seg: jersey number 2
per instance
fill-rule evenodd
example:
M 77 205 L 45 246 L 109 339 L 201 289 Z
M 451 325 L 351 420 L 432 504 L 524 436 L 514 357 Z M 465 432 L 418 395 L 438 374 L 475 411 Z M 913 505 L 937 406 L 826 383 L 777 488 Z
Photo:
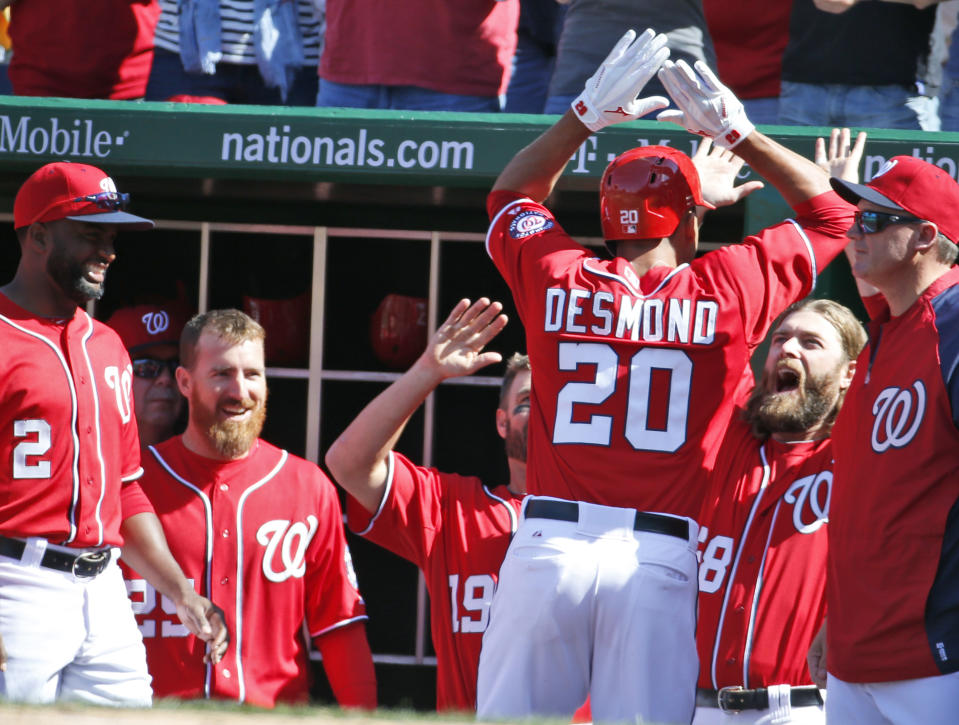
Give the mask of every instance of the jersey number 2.
M 624 434 L 626 439 L 635 450 L 675 452 L 686 442 L 689 397 L 693 365 L 687 354 L 681 350 L 670 348 L 644 347 L 630 358 L 627 405 Z M 592 381 L 568 382 L 559 392 L 553 434 L 553 444 L 577 443 L 610 446 L 613 424 L 613 415 L 592 415 L 584 422 L 573 421 L 574 409 L 577 404 L 599 405 L 613 395 L 617 383 L 618 355 L 611 345 L 604 343 L 559 343 L 559 371 L 575 371 L 580 365 L 596 365 L 596 375 Z M 649 418 L 653 370 L 669 372 L 669 390 L 656 392 L 667 396 L 665 428 L 651 428 Z
M 13 479 L 40 479 L 49 478 L 51 473 L 51 461 L 41 460 L 30 463 L 28 457 L 35 457 L 44 455 L 51 448 L 51 425 L 43 419 L 14 420 L 14 436 L 18 438 L 30 438 L 19 443 L 14 447 L 13 458 Z

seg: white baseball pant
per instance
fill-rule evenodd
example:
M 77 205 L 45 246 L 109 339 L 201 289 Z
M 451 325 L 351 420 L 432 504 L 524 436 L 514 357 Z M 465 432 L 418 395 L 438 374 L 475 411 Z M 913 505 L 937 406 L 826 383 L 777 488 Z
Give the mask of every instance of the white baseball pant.
M 477 715 L 479 719 L 511 719 L 539 716 L 569 718 L 590 693 L 594 722 L 644 721 L 689 724 L 694 710 L 698 660 L 694 639 L 697 595 L 696 523 L 686 518 L 656 515 L 683 531 L 682 536 L 636 530 L 636 510 L 562 501 L 559 505 L 572 508 L 574 521 L 529 516 L 534 501 L 560 501 L 544 497 L 526 497 L 522 521 L 504 559 L 479 662 Z
M 828 725 L 844 725 L 848 723 L 858 725 L 954 725 L 959 719 L 959 672 L 949 674 L 909 680 L 875 683 L 858 683 L 846 682 L 828 673 L 827 683 L 826 720 Z
M 145 651 L 119 567 L 114 559 L 101 574 L 90 580 L 38 565 L 47 546 L 55 546 L 40 538 L 30 538 L 21 561 L 0 555 L 0 630 L 8 656 L 6 672 L 0 672 L 0 697 L 21 702 L 46 703 L 56 700 L 75 701 L 101 705 L 148 707 L 152 701 L 151 677 L 147 671 Z

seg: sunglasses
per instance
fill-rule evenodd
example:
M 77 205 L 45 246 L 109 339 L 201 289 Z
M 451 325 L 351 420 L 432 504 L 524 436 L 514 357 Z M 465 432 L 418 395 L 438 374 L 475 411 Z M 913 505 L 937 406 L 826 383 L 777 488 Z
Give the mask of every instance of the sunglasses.
M 854 222 L 863 234 L 873 234 L 882 230 L 891 225 L 927 221 L 916 217 L 875 211 L 856 211 L 854 218 Z
M 112 211 L 125 210 L 129 204 L 130 198 L 130 194 L 110 191 L 106 191 L 75 198 L 72 202 L 86 202 L 93 203 L 99 208 Z
M 132 360 L 133 372 L 136 377 L 147 379 L 156 379 L 161 375 L 164 369 L 169 370 L 171 377 L 175 377 L 175 371 L 179 364 L 179 361 L 175 359 L 163 360 L 148 358 Z

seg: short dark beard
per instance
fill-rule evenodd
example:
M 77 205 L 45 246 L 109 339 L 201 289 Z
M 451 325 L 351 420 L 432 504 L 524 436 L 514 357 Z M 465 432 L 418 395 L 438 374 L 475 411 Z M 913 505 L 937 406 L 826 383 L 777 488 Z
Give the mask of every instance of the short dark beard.
M 216 422 L 210 425 L 206 432 L 208 438 L 214 447 L 221 456 L 228 459 L 235 459 L 245 456 L 253 446 L 262 431 L 266 415 L 266 406 L 265 401 L 252 411 L 251 417 L 244 421 L 234 421 L 230 420 Z
M 102 298 L 105 290 L 105 284 L 94 284 L 85 279 L 83 266 L 66 258 L 60 245 L 56 244 L 47 260 L 47 272 L 68 298 L 80 305 L 84 305 L 91 300 L 98 300 Z
M 755 435 L 763 440 L 774 433 L 800 433 L 810 429 L 819 423 L 834 418 L 838 404 L 828 376 L 820 379 L 804 379 L 801 386 L 801 396 L 797 402 L 792 395 L 777 393 L 768 389 L 768 382 L 765 374 L 760 384 L 755 387 L 747 403 L 744 413 L 744 418 L 751 426 Z
M 508 420 L 505 441 L 506 457 L 512 459 L 525 463 L 527 460 L 527 426 L 524 425 L 521 429 L 512 427 Z

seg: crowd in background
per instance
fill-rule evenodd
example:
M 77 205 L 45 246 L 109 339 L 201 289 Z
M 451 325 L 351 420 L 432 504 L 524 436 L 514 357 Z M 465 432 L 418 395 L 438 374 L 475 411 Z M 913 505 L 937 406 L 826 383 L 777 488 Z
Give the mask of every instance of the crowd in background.
M 5 49 L 5 87 L 15 95 L 213 103 L 244 103 L 387 109 L 541 113 L 563 113 L 625 28 L 655 28 L 668 35 L 671 58 L 706 61 L 744 102 L 751 119 L 760 123 L 959 131 L 959 99 L 953 89 L 959 77 L 959 48 L 952 47 L 959 0 L 795 0 L 769 3 L 762 0 L 555 0 L 417 0 L 386 4 L 368 0 L 108 0 L 82 4 L 69 0 L 0 0 L 6 10 L 0 40 Z M 654 78 L 648 91 L 661 93 Z

